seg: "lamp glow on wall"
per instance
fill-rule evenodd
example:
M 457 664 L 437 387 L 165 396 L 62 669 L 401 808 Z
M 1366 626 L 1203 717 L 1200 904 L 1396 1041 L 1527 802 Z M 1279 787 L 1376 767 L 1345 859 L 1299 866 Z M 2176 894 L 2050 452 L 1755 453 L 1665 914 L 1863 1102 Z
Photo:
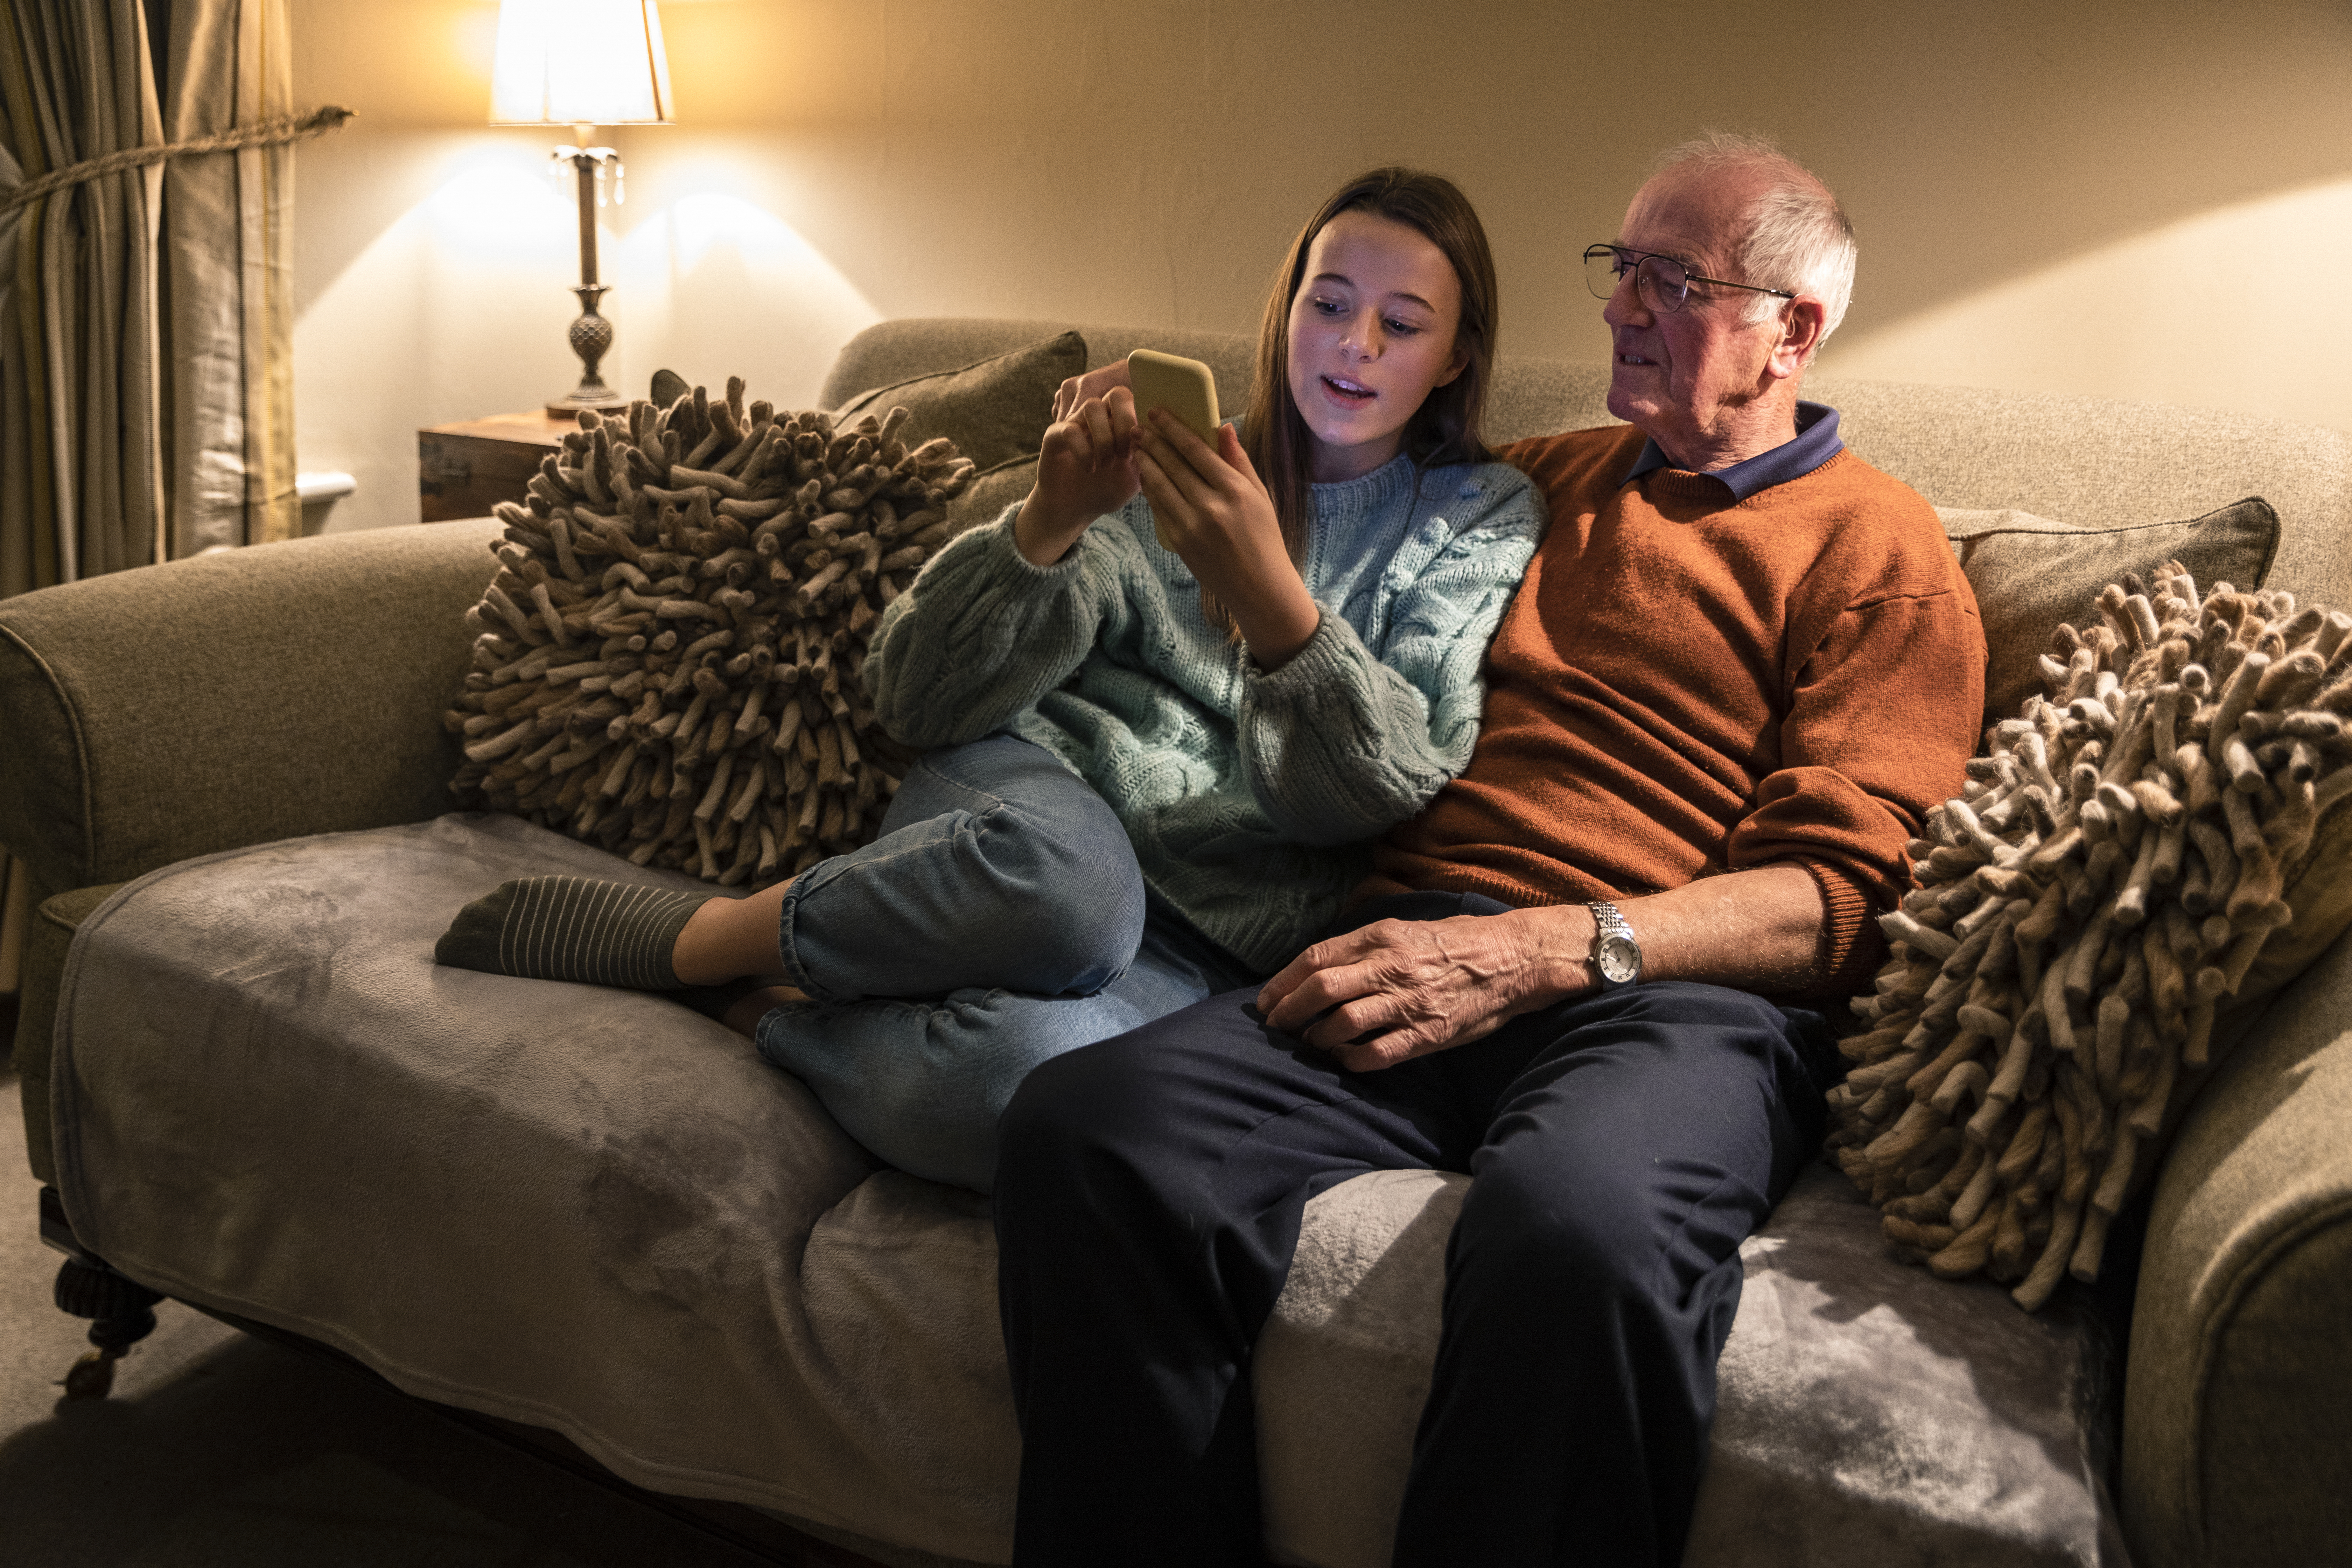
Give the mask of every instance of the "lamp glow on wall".
M 672 123 L 672 102 L 656 0 L 501 0 L 493 73 L 490 122 L 494 125 L 571 125 L 578 144 L 558 146 L 553 158 L 573 164 L 577 178 L 581 281 L 575 290 L 583 311 L 570 328 L 570 343 L 583 363 L 583 380 L 572 394 L 546 405 L 548 414 L 561 417 L 584 408 L 613 409 L 628 403 L 602 381 L 597 366 L 613 342 L 613 328 L 598 309 L 607 288 L 598 280 L 594 208 L 603 205 L 605 164 L 612 164 L 615 201 L 622 200 L 622 165 L 614 148 L 589 145 L 595 126 Z

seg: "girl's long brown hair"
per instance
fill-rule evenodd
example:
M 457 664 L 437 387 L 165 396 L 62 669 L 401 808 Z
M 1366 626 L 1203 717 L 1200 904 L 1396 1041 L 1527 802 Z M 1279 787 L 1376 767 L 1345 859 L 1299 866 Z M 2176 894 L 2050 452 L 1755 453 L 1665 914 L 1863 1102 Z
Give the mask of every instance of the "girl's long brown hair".
M 1249 402 L 1238 429 L 1242 445 L 1270 493 L 1291 561 L 1303 566 L 1311 511 L 1313 439 L 1288 391 L 1287 327 L 1311 245 L 1322 229 L 1343 212 L 1362 211 L 1403 225 L 1428 238 L 1453 266 L 1462 299 L 1454 345 L 1465 360 L 1463 371 L 1448 384 L 1433 389 L 1404 429 L 1403 450 L 1421 467 L 1482 462 L 1491 457 L 1480 434 L 1495 358 L 1499 292 L 1485 228 L 1465 195 L 1444 176 L 1401 166 L 1384 166 L 1366 171 L 1334 192 L 1302 227 L 1273 279 L 1263 311 Z M 1212 621 L 1232 629 L 1231 615 L 1204 592 L 1203 603 Z

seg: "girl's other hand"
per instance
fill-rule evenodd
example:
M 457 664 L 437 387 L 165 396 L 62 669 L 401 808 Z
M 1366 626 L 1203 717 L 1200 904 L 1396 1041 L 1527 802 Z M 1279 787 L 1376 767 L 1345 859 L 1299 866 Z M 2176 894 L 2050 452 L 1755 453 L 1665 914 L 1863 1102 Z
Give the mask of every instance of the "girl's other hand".
M 1244 641 L 1263 670 L 1277 669 L 1305 646 L 1319 625 L 1320 612 L 1289 558 L 1271 496 L 1255 472 L 1233 426 L 1220 426 L 1214 447 L 1164 409 L 1156 409 L 1141 427 L 1136 461 L 1142 489 L 1177 552 L 1207 590 L 1232 612 Z
M 1076 377 L 1066 379 L 1057 389 L 1053 405 L 1054 418 L 1057 420 L 1067 418 L 1072 411 L 1084 402 L 1106 398 L 1115 389 L 1132 389 L 1127 361 L 1121 359 Z
M 1047 429 L 1041 447 L 1037 480 L 1014 523 L 1015 544 L 1031 563 L 1045 566 L 1061 559 L 1096 519 L 1121 509 L 1139 489 L 1136 456 L 1138 429 L 1131 391 L 1123 385 L 1111 386 L 1100 395 L 1072 398 L 1074 390 L 1090 377 L 1065 383 L 1055 400 L 1056 421 Z

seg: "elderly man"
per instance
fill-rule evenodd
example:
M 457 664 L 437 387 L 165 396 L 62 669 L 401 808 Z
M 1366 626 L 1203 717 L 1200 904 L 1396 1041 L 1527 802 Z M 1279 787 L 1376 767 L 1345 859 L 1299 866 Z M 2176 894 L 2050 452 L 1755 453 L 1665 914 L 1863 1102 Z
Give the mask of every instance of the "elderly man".
M 1632 201 L 1618 239 L 1586 255 L 1614 342 L 1609 408 L 1630 424 L 1526 442 L 1506 453 L 1545 486 L 1553 521 L 1491 649 L 1486 724 L 1465 773 L 1380 845 L 1350 930 L 1317 943 L 1258 991 L 1225 995 L 1041 1068 L 1006 1111 L 995 1195 L 1003 1320 L 1024 1438 L 1015 1560 L 1024 1564 L 1260 1562 L 1249 1355 L 1285 1279 L 1307 1199 L 1366 1170 L 1433 1166 L 1473 1175 L 1448 1250 L 1441 1340 L 1395 1543 L 1398 1563 L 1670 1563 L 1679 1559 L 1707 1447 L 1717 1362 L 1741 1290 L 1740 1247 L 1817 1148 L 1840 1059 L 1819 1015 L 1773 1001 L 1859 989 L 1880 952 L 1872 921 L 1907 883 L 1906 841 L 1959 780 L 1979 724 L 1984 647 L 1972 598 L 1926 501 L 1842 447 L 1833 409 L 1798 400 L 1801 374 L 1846 306 L 1855 247 L 1828 188 L 1763 140 L 1715 135 L 1674 150 Z

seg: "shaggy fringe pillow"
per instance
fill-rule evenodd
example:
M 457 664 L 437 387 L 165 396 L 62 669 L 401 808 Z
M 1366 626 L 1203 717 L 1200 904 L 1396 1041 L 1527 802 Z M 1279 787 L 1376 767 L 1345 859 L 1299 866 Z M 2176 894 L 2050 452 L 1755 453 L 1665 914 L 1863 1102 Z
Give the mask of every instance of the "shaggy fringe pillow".
M 775 414 L 767 403 L 742 404 L 743 381 L 730 378 L 723 404 L 698 389 L 663 411 L 638 401 L 624 419 L 588 413 L 530 482 L 528 504 L 501 503 L 500 572 L 466 619 L 477 635 L 473 669 L 446 723 L 467 739 L 457 794 L 648 863 L 727 885 L 773 880 L 869 839 L 908 759 L 876 730 L 858 673 L 878 613 L 956 528 L 943 508 L 968 483 L 972 468 L 943 437 L 909 449 L 898 437 L 906 411 L 838 428 L 824 413 Z
M 2352 616 L 2296 608 L 2289 594 L 2239 594 L 2223 583 L 2203 598 L 2176 561 L 2158 569 L 2152 595 L 2135 574 L 2098 596 L 2102 622 L 2084 633 L 2062 625 L 2039 666 L 2048 692 L 1995 728 L 1990 755 L 1971 761 L 1964 794 L 1928 814 L 1926 838 L 1911 842 L 1917 888 L 1881 924 L 1894 944 L 1873 996 L 1854 1005 L 1871 1026 L 1844 1047 L 1856 1067 L 1832 1097 L 1831 1156 L 1885 1213 L 1884 1231 L 1900 1251 L 1948 1279 L 1988 1271 L 2029 1311 L 2040 1308 L 2065 1271 L 2091 1281 L 2145 1152 L 2208 1065 L 2217 1008 L 2238 994 L 2266 941 L 2296 917 L 2285 896 L 2324 812 L 2352 791 Z

